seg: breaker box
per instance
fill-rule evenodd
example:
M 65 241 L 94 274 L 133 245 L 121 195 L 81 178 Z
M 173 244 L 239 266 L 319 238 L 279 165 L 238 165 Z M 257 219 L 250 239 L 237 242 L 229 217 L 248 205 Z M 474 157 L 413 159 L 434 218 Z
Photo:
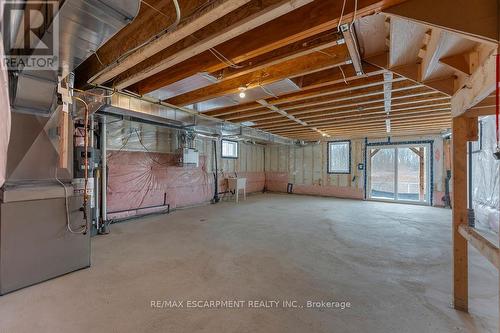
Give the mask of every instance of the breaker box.
M 183 166 L 193 166 L 198 167 L 199 163 L 199 154 L 198 150 L 191 148 L 182 148 L 184 149 L 180 149 L 180 165 Z

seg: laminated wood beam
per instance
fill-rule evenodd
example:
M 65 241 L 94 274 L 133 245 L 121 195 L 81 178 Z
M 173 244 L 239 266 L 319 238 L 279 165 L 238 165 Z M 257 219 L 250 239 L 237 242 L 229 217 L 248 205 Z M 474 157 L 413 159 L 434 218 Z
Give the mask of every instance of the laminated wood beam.
M 227 1 L 226 6 L 232 6 L 231 10 L 220 13 L 209 22 L 204 24 L 199 21 L 193 23 L 191 29 L 178 29 L 146 46 L 146 50 L 139 50 L 126 59 L 132 66 L 123 74 L 123 65 L 117 65 L 120 69 L 104 75 L 99 75 L 90 81 L 101 84 L 115 77 L 117 89 L 123 89 L 150 76 L 172 67 L 192 57 L 233 38 L 245 32 L 257 27 L 291 11 L 311 2 L 313 0 L 299 0 L 295 1 L 285 0 L 263 0 L 257 1 L 237 0 L 243 2 L 243 6 L 235 1 Z M 183 37 L 175 40 L 175 44 L 170 41 L 176 32 Z M 186 30 L 191 30 L 187 35 Z
M 325 32 L 336 30 L 342 10 L 342 2 L 327 0 L 317 0 L 312 3 L 308 4 L 248 31 L 241 31 L 239 35 L 216 46 L 217 51 L 233 62 L 238 64 L 286 46 Z M 151 76 L 149 80 L 144 79 L 129 87 L 130 90 L 143 94 L 147 93 L 201 72 L 216 72 L 228 66 L 217 59 L 210 52 L 205 51 L 179 63 L 173 68 L 166 69 Z M 368 15 L 381 10 L 395 4 L 403 2 L 402 0 L 359 0 L 356 13 L 357 17 Z M 354 4 L 347 1 L 342 22 L 350 22 L 353 18 Z
M 498 1 L 494 0 L 471 1 L 469 0 L 442 0 L 438 1 L 430 0 L 411 0 L 384 10 L 387 15 L 399 17 L 430 26 L 439 28 L 459 34 L 475 41 L 494 43 L 499 41 Z M 468 15 L 464 20 L 464 13 Z

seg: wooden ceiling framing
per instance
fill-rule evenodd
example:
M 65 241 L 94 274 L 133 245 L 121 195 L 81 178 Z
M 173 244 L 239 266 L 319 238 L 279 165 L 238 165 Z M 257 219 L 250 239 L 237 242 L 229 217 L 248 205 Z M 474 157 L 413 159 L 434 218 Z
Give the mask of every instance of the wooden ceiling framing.
M 258 100 L 239 99 L 237 105 L 208 110 L 204 114 L 237 123 L 244 123 L 269 132 L 297 139 L 314 140 L 326 137 L 376 137 L 395 135 L 438 133 L 450 127 L 451 117 L 450 97 L 477 65 L 481 44 L 436 29 L 379 13 L 406 0 L 371 0 L 345 1 L 345 9 L 342 1 L 320 0 L 180 0 L 181 20 L 177 26 L 166 30 L 175 20 L 175 9 L 171 1 L 147 0 L 142 2 L 138 17 L 109 41 L 76 70 L 78 87 L 96 84 L 127 90 L 140 95 L 149 94 L 201 73 L 212 78 L 213 83 L 193 88 L 168 98 L 165 102 L 178 106 L 189 106 L 219 98 L 233 96 L 243 89 L 262 89 L 268 95 Z M 342 24 L 354 22 L 351 28 L 356 30 L 364 75 L 357 75 L 352 64 L 354 57 L 337 28 Z M 286 79 L 291 80 L 296 86 L 295 92 L 283 94 L 268 91 L 265 86 Z M 390 119 L 390 134 L 386 131 Z

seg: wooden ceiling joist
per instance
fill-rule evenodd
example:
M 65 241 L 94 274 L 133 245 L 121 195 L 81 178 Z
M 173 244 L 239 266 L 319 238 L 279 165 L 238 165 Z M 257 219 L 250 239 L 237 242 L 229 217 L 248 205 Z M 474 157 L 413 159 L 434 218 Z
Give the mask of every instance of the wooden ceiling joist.
M 378 120 L 382 121 L 387 118 L 382 115 L 360 115 L 359 117 L 355 118 L 344 119 L 340 118 L 335 118 L 325 119 L 319 122 L 308 122 L 309 125 L 313 125 L 321 128 L 330 124 L 348 125 L 351 124 L 362 124 L 369 121 Z M 407 111 L 399 112 L 394 114 L 394 119 L 408 120 L 421 118 L 434 119 L 434 117 L 446 117 L 451 120 L 451 114 L 449 110 L 438 111 L 434 110 L 428 111 L 422 112 L 418 112 L 414 113 Z M 301 126 L 293 125 L 295 126 L 287 126 L 272 128 L 265 128 L 265 130 L 278 130 L 297 129 Z
M 386 119 L 385 113 L 380 113 L 378 114 L 360 114 L 350 117 L 326 117 L 320 120 L 312 121 L 307 121 L 308 124 L 314 126 L 320 126 L 326 124 L 348 124 L 354 122 L 361 122 L 375 120 Z M 391 119 L 395 118 L 414 119 L 425 118 L 423 117 L 431 118 L 434 116 L 446 116 L 451 119 L 451 108 L 445 108 L 441 109 L 422 110 L 413 112 L 411 111 L 395 112 L 391 114 Z M 298 126 L 291 126 L 289 124 L 285 126 L 263 126 L 258 128 L 265 130 L 276 130 L 285 129 Z
M 288 112 L 291 114 L 302 119 L 306 119 L 307 116 L 322 116 L 326 114 L 331 114 L 335 113 L 339 114 L 344 113 L 361 112 L 376 109 L 384 109 L 384 100 L 379 100 L 372 103 L 376 105 L 365 106 L 371 103 L 366 102 L 364 107 L 360 108 L 358 104 L 354 103 L 349 105 L 324 107 L 315 109 L 310 109 L 300 112 Z M 422 96 L 406 99 L 396 102 L 392 102 L 393 107 L 408 106 L 412 106 L 414 105 L 419 106 L 423 104 L 429 105 L 429 103 L 437 102 L 442 103 L 447 103 L 449 106 L 449 99 L 438 95 L 432 98 L 428 96 Z M 250 121 L 255 122 L 265 121 L 269 123 L 276 119 L 280 120 L 280 117 L 273 114 L 260 114 L 260 115 L 243 118 L 238 119 L 238 122 Z
M 315 77 L 315 78 L 328 76 L 330 80 L 327 84 L 321 84 L 318 88 L 315 84 L 313 88 L 307 85 L 302 85 L 301 91 L 280 96 L 277 98 L 268 98 L 269 104 L 276 105 L 289 102 L 303 100 L 309 98 L 340 93 L 348 91 L 366 88 L 383 84 L 383 79 L 381 75 L 382 71 L 374 66 L 365 66 L 365 77 L 353 76 L 346 77 L 347 85 L 344 81 L 338 68 L 334 68 L 321 71 L 303 76 L 299 79 L 306 78 Z M 210 116 L 222 116 L 247 111 L 262 109 L 261 105 L 255 102 L 249 102 L 249 103 L 207 111 L 203 113 Z M 403 78 L 398 78 L 394 81 L 401 81 L 406 80 Z M 350 74 L 347 69 L 343 69 L 346 74 Z M 339 66 L 343 68 L 348 66 Z
M 363 111 L 370 107 L 377 107 L 384 106 L 384 99 L 379 99 L 365 98 L 358 101 L 349 101 L 346 103 L 339 104 L 335 103 L 322 105 L 322 107 L 297 109 L 288 112 L 296 116 L 301 116 L 305 115 L 318 114 L 318 112 L 325 112 L 346 111 L 356 109 L 359 111 Z M 420 103 L 426 101 L 441 101 L 446 100 L 446 101 L 450 100 L 440 95 L 433 94 L 433 92 L 423 91 L 421 92 L 409 95 L 401 93 L 402 94 L 396 94 L 392 97 L 393 105 L 398 106 Z M 245 120 L 238 119 L 240 121 L 256 121 L 266 119 L 270 119 L 269 117 L 253 116 L 255 117 L 241 118 Z
M 324 128 L 320 130 L 330 135 L 337 135 L 338 133 L 342 133 L 346 134 L 358 132 L 364 133 L 372 132 L 385 133 L 387 136 L 385 121 L 382 121 L 378 124 L 363 126 L 364 125 L 349 127 L 338 127 Z M 440 121 L 436 121 L 431 123 L 417 123 L 413 124 L 398 122 L 391 122 L 391 133 L 393 131 L 405 129 L 414 129 L 412 130 L 421 129 L 443 130 L 450 127 L 450 120 L 444 120 Z M 300 133 L 310 133 L 307 129 L 306 130 L 292 131 L 275 131 L 270 133 L 272 133 L 283 136 L 294 136 Z
M 297 58 L 244 75 L 189 92 L 166 100 L 167 103 L 179 106 L 183 106 L 238 92 L 240 87 L 252 88 L 272 83 L 287 78 L 291 78 L 325 69 L 339 66 L 345 64 L 349 56 L 345 45 L 338 45 L 325 50 L 329 55 L 319 53 L 314 57 L 304 56 Z
M 342 3 L 327 0 L 317 0 L 312 3 L 308 4 L 248 31 L 240 31 L 238 36 L 216 46 L 217 51 L 236 64 L 243 64 L 251 59 L 297 42 L 304 41 L 313 36 L 329 31 L 335 31 L 342 9 Z M 141 94 L 147 93 L 201 72 L 215 72 L 229 66 L 216 59 L 210 52 L 206 51 L 178 63 L 175 68 L 171 68 L 164 70 L 134 84 L 128 89 Z M 366 15 L 403 1 L 394 1 L 360 0 L 358 5 L 357 16 Z M 347 22 L 353 18 L 354 4 L 347 3 L 342 22 Z
M 383 94 L 382 86 L 378 85 L 364 89 L 360 91 L 347 90 L 345 93 L 341 94 L 334 90 L 334 91 L 323 92 L 315 98 L 299 99 L 298 101 L 290 102 L 286 100 L 283 101 L 279 99 L 269 101 L 269 104 L 277 106 L 285 110 L 295 110 L 293 109 L 333 103 L 338 103 L 363 98 L 371 97 Z M 412 82 L 398 82 L 397 87 L 394 91 L 406 91 L 422 87 Z M 229 120 L 235 120 L 249 116 L 251 112 L 245 111 L 229 114 L 224 112 L 224 119 Z
M 171 46 L 192 34 L 203 27 L 212 23 L 221 17 L 250 2 L 252 0 L 215 0 L 209 5 L 200 5 L 199 0 L 179 0 L 182 18 L 176 28 L 153 40 L 155 36 L 166 30 L 176 19 L 176 14 L 172 2 L 156 0 L 149 0 L 147 5 L 142 2 L 138 16 L 127 26 L 105 44 L 79 67 L 76 73 L 79 85 L 83 86 L 89 81 L 94 84 L 102 84 L 113 79 L 119 74 L 160 51 Z M 150 41 L 148 44 L 127 56 L 124 55 Z M 162 12 L 160 16 L 158 11 Z M 107 68 L 106 72 L 102 71 Z

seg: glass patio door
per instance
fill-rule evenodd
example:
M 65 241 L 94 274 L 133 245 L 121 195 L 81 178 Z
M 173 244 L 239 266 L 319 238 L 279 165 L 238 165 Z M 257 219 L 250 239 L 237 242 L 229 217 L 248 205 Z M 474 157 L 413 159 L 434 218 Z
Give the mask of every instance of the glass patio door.
M 369 174 L 368 195 L 370 199 L 378 200 L 393 201 L 427 204 L 430 200 L 429 171 L 429 149 L 428 145 L 402 146 L 389 146 L 371 147 L 368 149 L 369 165 Z

